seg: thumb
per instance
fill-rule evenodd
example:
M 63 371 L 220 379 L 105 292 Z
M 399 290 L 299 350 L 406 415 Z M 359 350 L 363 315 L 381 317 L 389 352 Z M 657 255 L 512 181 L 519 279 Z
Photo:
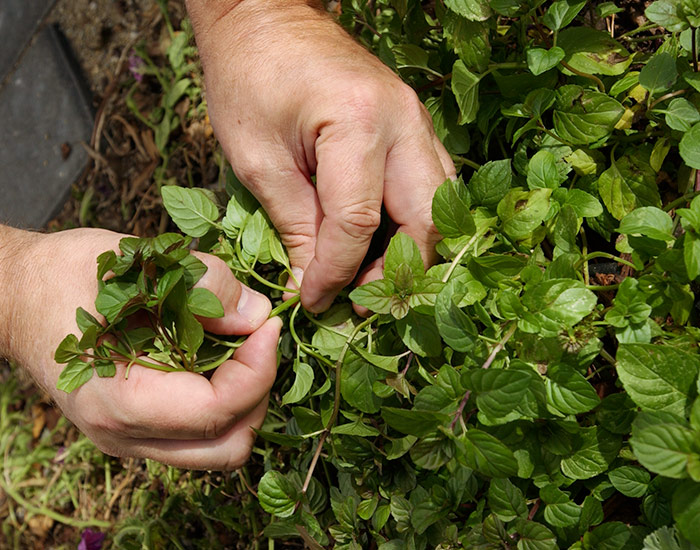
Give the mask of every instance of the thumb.
M 265 296 L 238 281 L 224 261 L 212 255 L 198 252 L 192 253 L 207 266 L 207 271 L 194 287 L 199 288 L 204 288 L 214 293 L 221 302 L 224 310 L 224 316 L 219 318 L 198 317 L 205 330 L 219 334 L 250 334 L 262 325 L 269 315 L 271 310 L 271 303 Z

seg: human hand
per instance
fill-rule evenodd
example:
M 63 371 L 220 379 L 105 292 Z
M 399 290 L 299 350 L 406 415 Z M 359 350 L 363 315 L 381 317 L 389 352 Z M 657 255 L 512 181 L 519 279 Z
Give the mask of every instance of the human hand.
M 433 192 L 447 178 L 455 178 L 454 164 L 434 133 L 430 116 L 415 94 L 394 73 L 347 35 L 329 16 L 305 1 L 267 2 L 260 0 L 216 2 L 189 0 L 188 5 L 205 71 L 208 106 L 215 132 L 238 177 L 256 195 L 280 233 L 296 273 L 302 275 L 301 299 L 305 308 L 316 313 L 329 307 L 338 291 L 353 280 L 365 256 L 373 233 L 379 224 L 382 203 L 399 230 L 415 239 L 427 266 L 434 262 L 434 246 L 440 237 L 430 218 Z M 382 277 L 382 258 L 369 265 L 357 280 L 362 283 Z
M 7 229 L 23 242 L 15 250 L 15 282 L 12 301 L 3 303 L 0 316 L 11 319 L 11 326 L 0 331 L 0 350 L 29 370 L 33 377 L 55 400 L 66 416 L 104 452 L 111 455 L 146 457 L 184 468 L 226 470 L 240 467 L 251 453 L 255 435 L 251 427 L 260 427 L 266 414 L 268 394 L 276 375 L 276 350 L 281 322 L 277 319 L 266 320 L 272 307 L 267 298 L 241 285 L 223 262 L 214 256 L 197 253 L 209 269 L 198 284 L 215 293 L 224 306 L 225 316 L 217 319 L 199 318 L 205 329 L 222 334 L 251 334 L 229 361 L 217 368 L 210 380 L 201 375 L 188 372 L 164 372 L 137 366 L 132 367 L 127 381 L 124 376 L 125 365 L 118 365 L 114 378 L 92 378 L 88 383 L 69 394 L 56 389 L 56 381 L 63 367 L 53 361 L 54 350 L 68 333 L 80 334 L 75 319 L 75 310 L 79 305 L 96 316 L 94 301 L 97 293 L 96 258 L 103 251 L 117 248 L 121 235 L 107 231 L 85 229 L 42 235 Z M 0 246 L 0 275 L 9 273 L 6 252 L 10 246 Z

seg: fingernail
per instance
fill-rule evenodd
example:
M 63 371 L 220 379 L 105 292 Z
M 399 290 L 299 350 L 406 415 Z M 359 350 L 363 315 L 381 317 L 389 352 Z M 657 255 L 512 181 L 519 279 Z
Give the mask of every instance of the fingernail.
M 260 321 L 268 316 L 271 309 L 270 301 L 261 294 L 243 285 L 242 290 L 237 306 L 238 313 L 249 321 L 253 325 L 257 325 Z

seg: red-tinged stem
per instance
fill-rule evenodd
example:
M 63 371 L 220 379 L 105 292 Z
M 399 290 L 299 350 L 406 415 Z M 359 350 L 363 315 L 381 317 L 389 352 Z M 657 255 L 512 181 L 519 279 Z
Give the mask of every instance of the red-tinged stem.
M 514 333 L 517 327 L 516 323 L 512 322 L 510 326 L 502 338 L 494 347 L 488 358 L 486 360 L 482 365 L 481 369 L 488 369 L 495 359 L 497 355 L 505 346 Z M 462 414 L 471 394 L 471 391 L 467 391 L 464 396 L 454 416 L 450 425 L 450 430 L 453 430 L 458 420 Z

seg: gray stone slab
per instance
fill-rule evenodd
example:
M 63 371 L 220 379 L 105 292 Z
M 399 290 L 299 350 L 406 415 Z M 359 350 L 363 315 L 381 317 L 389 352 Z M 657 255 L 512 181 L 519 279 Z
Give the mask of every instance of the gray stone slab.
M 24 47 L 28 44 L 42 18 L 53 4 L 55 0 L 0 0 L 0 37 L 2 37 L 2 45 L 0 49 L 0 81 L 5 77 L 17 60 Z
M 0 93 L 0 118 L 3 122 L 3 130 L 0 134 L 0 222 L 27 228 L 41 228 L 57 213 L 67 197 L 70 187 L 85 167 L 87 156 L 79 141 L 89 141 L 93 122 L 93 117 L 85 94 L 59 34 L 53 27 L 48 27 L 39 33 Z M 70 147 L 70 154 L 65 158 L 66 147 Z

